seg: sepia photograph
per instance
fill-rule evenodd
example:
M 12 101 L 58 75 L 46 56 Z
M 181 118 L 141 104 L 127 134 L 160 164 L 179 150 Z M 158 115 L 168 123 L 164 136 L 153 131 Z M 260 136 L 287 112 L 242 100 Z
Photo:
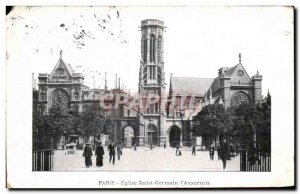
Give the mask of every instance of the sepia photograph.
M 131 188 L 175 188 L 276 187 L 294 185 L 294 112 L 294 8 L 290 6 L 225 6 L 210 7 L 198 6 L 79 6 L 15 6 L 7 8 L 6 23 L 6 46 L 8 123 L 7 130 L 7 188 L 73 188 Z M 29 185 L 18 172 L 17 160 L 24 160 L 24 172 L 38 181 Z M 64 185 L 59 180 L 63 177 L 73 181 Z M 23 84 L 14 79 L 19 76 L 24 76 Z M 22 103 L 16 100 L 22 93 L 24 97 Z M 22 114 L 16 113 L 14 107 L 18 107 Z M 16 159 L 20 152 L 22 158 Z M 74 181 L 82 175 L 79 182 Z M 284 166 L 279 168 L 284 160 Z

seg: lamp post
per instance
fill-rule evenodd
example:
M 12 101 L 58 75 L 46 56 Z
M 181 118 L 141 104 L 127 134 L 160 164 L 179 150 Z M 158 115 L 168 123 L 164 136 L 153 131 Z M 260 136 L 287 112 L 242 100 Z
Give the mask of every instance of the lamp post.
M 182 129 L 180 133 L 181 137 L 180 135 L 181 139 L 179 140 L 182 142 L 183 138 L 182 135 L 183 137 L 184 125 L 184 120 L 183 122 L 184 113 L 181 112 L 186 110 L 184 109 L 179 109 L 182 123 Z
M 152 138 L 153 134 L 153 131 L 150 131 L 151 136 L 150 137 L 150 145 L 152 145 L 152 140 L 153 136 Z M 150 124 L 149 127 L 150 125 L 152 130 L 152 121 L 154 121 L 150 118 L 149 120 Z

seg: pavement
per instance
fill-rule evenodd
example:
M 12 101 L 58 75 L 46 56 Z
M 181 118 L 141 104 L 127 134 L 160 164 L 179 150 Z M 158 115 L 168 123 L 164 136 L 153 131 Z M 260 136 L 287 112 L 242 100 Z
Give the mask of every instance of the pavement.
M 84 157 L 82 157 L 83 150 L 76 150 L 74 155 L 65 155 L 65 150 L 58 150 L 54 151 L 53 162 L 53 171 L 236 171 L 240 171 L 240 160 L 239 155 L 227 161 L 227 166 L 225 170 L 223 170 L 223 166 L 222 161 L 217 159 L 217 153 L 214 154 L 214 160 L 210 160 L 208 151 L 196 151 L 196 156 L 192 156 L 192 149 L 183 147 L 181 150 L 183 156 L 176 156 L 176 149 L 170 147 L 165 149 L 161 147 L 156 147 L 151 150 L 147 147 L 137 147 L 137 152 L 132 148 L 123 148 L 123 153 L 120 160 L 117 160 L 117 154 L 116 156 L 114 165 L 109 162 L 109 157 L 107 147 L 104 147 L 105 153 L 103 163 L 105 164 L 100 168 L 95 166 L 96 158 L 94 155 L 92 158 L 93 166 L 89 168 L 85 167 Z

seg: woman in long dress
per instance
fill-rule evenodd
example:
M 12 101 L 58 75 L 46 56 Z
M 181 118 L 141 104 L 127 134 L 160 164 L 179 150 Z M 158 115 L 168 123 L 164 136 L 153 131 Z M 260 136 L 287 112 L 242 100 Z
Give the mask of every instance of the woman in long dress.
M 96 159 L 96 166 L 98 167 L 102 167 L 103 165 L 103 155 L 105 154 L 104 151 L 102 144 L 102 142 L 99 142 L 99 144 L 96 148 L 95 155 L 97 156 Z
M 84 149 L 83 155 L 81 156 L 85 157 L 85 163 L 86 167 L 88 167 L 92 166 L 92 158 L 91 158 L 93 155 L 91 146 L 90 145 L 92 144 L 87 143 Z

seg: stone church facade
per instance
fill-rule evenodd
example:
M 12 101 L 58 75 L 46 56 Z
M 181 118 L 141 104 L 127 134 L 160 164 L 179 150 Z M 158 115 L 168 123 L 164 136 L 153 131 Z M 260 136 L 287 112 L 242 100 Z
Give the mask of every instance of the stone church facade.
M 217 73 L 217 77 L 213 78 L 177 77 L 171 75 L 169 86 L 169 90 L 166 96 L 166 84 L 164 68 L 164 22 L 156 19 L 148 19 L 141 22 L 141 55 L 138 84 L 139 97 L 138 101 L 142 102 L 142 106 L 131 108 L 126 103 L 121 105 L 116 109 L 108 112 L 113 116 L 113 134 L 110 141 L 121 142 L 126 146 L 129 147 L 135 144 L 139 146 L 147 146 L 151 145 L 156 146 L 174 146 L 179 144 L 182 146 L 190 146 L 195 140 L 191 132 L 192 119 L 205 105 L 216 103 L 224 104 L 225 107 L 235 106 L 243 102 L 253 103 L 258 104 L 262 99 L 261 89 L 262 77 L 259 73 L 250 77 L 242 64 L 242 58 L 240 53 L 237 64 L 231 67 L 221 67 Z M 83 84 L 84 79 L 83 75 L 79 73 L 75 73 L 71 66 L 63 61 L 61 52 L 60 58 L 50 74 L 39 74 L 38 81 L 38 89 L 39 93 L 38 104 L 38 109 L 46 113 L 53 104 L 58 104 L 66 110 L 71 109 L 77 109 L 80 111 L 88 104 L 99 103 L 101 96 L 111 92 L 115 96 L 119 94 L 127 95 L 130 100 L 134 99 L 118 87 L 110 90 L 105 89 L 91 89 Z M 161 101 L 168 101 L 168 106 L 162 108 Z M 170 107 L 171 99 L 175 99 L 173 106 Z M 148 106 L 148 101 L 155 102 Z M 191 102 L 193 106 L 189 106 Z

